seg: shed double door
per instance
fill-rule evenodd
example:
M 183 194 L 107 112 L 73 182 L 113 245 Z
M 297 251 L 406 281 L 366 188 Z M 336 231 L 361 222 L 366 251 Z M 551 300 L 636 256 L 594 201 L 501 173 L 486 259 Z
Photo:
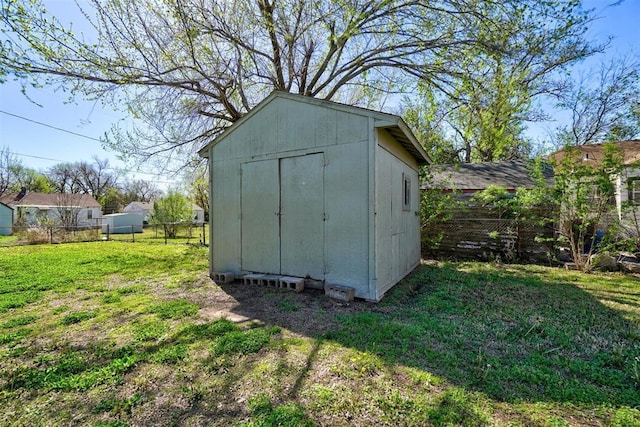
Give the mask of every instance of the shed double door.
M 307 276 L 322 280 L 324 273 L 324 157 L 322 153 L 308 155 L 252 162 L 242 164 L 241 191 L 242 216 L 241 221 L 241 246 L 242 270 L 302 277 Z

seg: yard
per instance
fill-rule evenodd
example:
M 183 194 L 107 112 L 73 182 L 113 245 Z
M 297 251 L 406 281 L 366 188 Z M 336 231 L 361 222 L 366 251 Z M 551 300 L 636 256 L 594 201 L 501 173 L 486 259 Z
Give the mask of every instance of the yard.
M 640 280 L 616 274 L 585 274 L 537 266 L 425 262 L 377 305 L 360 301 L 349 304 L 334 302 L 315 290 L 300 294 L 238 284 L 216 285 L 207 277 L 207 249 L 197 245 L 112 242 L 0 247 L 0 425 L 183 426 L 413 425 L 524 426 L 640 426 Z

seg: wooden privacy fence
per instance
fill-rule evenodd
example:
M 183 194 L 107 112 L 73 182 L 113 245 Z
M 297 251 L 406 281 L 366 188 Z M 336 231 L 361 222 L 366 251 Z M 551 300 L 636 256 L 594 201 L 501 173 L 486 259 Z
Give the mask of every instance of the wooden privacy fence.
M 448 212 L 446 216 L 450 219 L 430 224 L 422 229 L 422 248 L 423 256 L 428 257 L 458 259 L 490 260 L 499 258 L 505 261 L 522 261 L 533 262 L 548 261 L 552 252 L 554 233 L 552 225 L 543 226 L 533 221 L 527 221 L 499 218 L 495 211 L 489 208 L 479 207 L 468 207 L 462 210 Z

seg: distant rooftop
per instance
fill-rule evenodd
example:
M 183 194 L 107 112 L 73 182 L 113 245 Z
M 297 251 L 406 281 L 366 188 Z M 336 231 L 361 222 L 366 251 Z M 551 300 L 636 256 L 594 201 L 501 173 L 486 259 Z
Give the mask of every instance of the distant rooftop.
M 587 164 L 599 165 L 604 159 L 604 152 L 605 142 L 598 144 L 590 144 L 572 147 L 576 151 L 572 151 L 573 155 L 582 163 Z M 614 144 L 622 153 L 623 158 L 622 165 L 628 166 L 634 164 L 640 163 L 640 140 L 636 139 L 616 142 Z M 561 149 L 550 155 L 549 160 L 556 162 L 562 161 L 566 156 L 567 150 Z
M 12 206 L 37 207 L 56 207 L 65 206 L 87 208 L 93 208 L 100 207 L 100 204 L 91 196 L 87 194 L 50 193 L 19 192 L 21 193 L 4 193 L 0 198 L 0 202 Z
M 510 191 L 514 191 L 519 187 L 531 188 L 536 185 L 530 174 L 532 162 L 527 160 L 510 161 L 438 165 L 432 166 L 433 179 L 431 183 L 422 183 L 421 189 L 436 188 L 466 192 L 482 191 L 491 185 L 499 185 Z M 545 178 L 552 178 L 552 172 L 549 168 L 545 168 Z

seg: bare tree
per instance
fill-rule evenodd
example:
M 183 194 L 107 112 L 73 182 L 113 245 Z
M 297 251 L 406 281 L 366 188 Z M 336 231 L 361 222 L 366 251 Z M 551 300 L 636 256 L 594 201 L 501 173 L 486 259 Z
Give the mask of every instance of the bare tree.
M 47 170 L 46 174 L 55 192 L 62 193 L 78 193 L 80 190 L 78 183 L 76 164 L 72 163 L 61 163 L 55 165 Z
M 108 159 L 100 159 L 94 156 L 93 163 L 82 162 L 76 163 L 76 181 L 81 193 L 90 195 L 98 200 L 103 197 L 109 188 L 113 188 L 117 186 L 118 177 L 117 173 L 114 173 L 110 167 Z
M 15 166 L 20 164 L 15 154 L 11 152 L 8 146 L 3 146 L 0 150 L 0 195 L 4 194 L 11 186 L 14 182 L 15 175 L 14 174 Z
M 76 194 L 74 193 L 88 194 L 99 200 L 106 194 L 107 190 L 118 186 L 118 173 L 111 168 L 107 159 L 100 159 L 94 156 L 93 163 L 84 162 L 68 163 L 58 164 L 49 169 L 48 174 L 49 179 L 54 189 L 58 192 Z
M 598 71 L 585 76 L 560 94 L 558 106 L 568 111 L 571 115 L 571 123 L 567 126 L 561 127 L 558 131 L 557 142 L 562 145 L 571 145 L 575 146 L 593 143 L 630 139 L 639 135 L 640 131 L 640 121 L 638 115 L 640 106 L 640 62 L 632 60 L 628 59 L 615 59 L 607 63 L 602 63 Z
M 150 202 L 162 196 L 162 191 L 152 182 L 145 180 L 138 179 L 136 180 L 125 182 L 122 189 L 124 198 L 125 204 L 135 201 Z
M 77 195 L 65 193 L 61 193 L 56 195 L 56 218 L 53 220 L 58 223 L 61 228 L 68 231 L 76 230 L 78 226 L 79 215 L 81 208 L 78 204 L 78 199 Z
M 173 156 L 189 156 L 229 125 L 240 119 L 271 91 L 279 90 L 377 108 L 389 95 L 412 90 L 420 80 L 447 94 L 459 70 L 460 53 L 470 46 L 511 56 L 533 40 L 539 47 L 539 57 L 563 55 L 578 59 L 589 52 L 583 37 L 591 17 L 576 1 L 552 0 L 542 2 L 535 0 L 318 0 L 158 0 L 112 1 L 89 0 L 83 11 L 93 27 L 93 34 L 77 35 L 44 11 L 38 0 L 0 2 L 0 26 L 8 42 L 0 49 L 0 74 L 10 72 L 28 81 L 67 84 L 75 91 L 129 109 L 142 125 L 132 128 L 115 128 L 107 143 L 124 154 L 145 158 L 160 154 L 169 162 Z M 511 44 L 496 44 L 492 34 L 505 31 L 521 36 L 507 39 Z

